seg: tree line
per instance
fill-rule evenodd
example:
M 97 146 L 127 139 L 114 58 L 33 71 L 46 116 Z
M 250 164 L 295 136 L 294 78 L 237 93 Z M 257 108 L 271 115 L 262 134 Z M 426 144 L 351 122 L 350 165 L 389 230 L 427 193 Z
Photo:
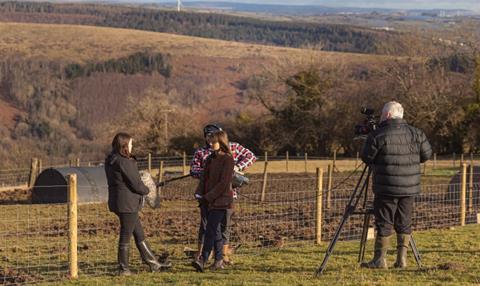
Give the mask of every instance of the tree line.
M 166 62 L 165 56 L 160 53 L 152 54 L 145 52 L 139 52 L 128 56 L 116 59 L 111 59 L 103 62 L 95 63 L 88 63 L 84 65 L 76 63 L 69 64 L 65 67 L 64 72 L 67 79 L 73 79 L 79 77 L 89 77 L 93 72 L 102 73 L 116 73 L 129 74 L 146 73 L 150 74 L 153 72 L 157 72 L 167 78 L 171 76 L 173 66 Z
M 406 122 L 424 130 L 437 154 L 447 153 L 480 152 L 480 57 L 467 59 L 469 63 L 473 62 L 475 66 L 471 69 L 464 66 L 459 71 L 448 64 L 451 55 L 446 58 L 421 60 L 417 59 L 398 59 L 381 66 L 369 66 L 365 65 L 320 67 L 312 65 L 292 74 L 269 70 L 249 78 L 245 84 L 246 91 L 250 96 L 259 100 L 268 112 L 259 117 L 254 114 L 245 112 L 225 123 L 233 138 L 245 144 L 258 153 L 268 151 L 273 154 L 283 154 L 288 151 L 292 154 L 301 154 L 305 153 L 324 156 L 336 152 L 351 156 L 359 151 L 363 141 L 354 134 L 354 125 L 363 123 L 365 116 L 360 113 L 360 107 L 375 108 L 376 115 L 380 115 L 383 104 L 391 100 L 399 101 L 404 106 Z M 437 61 L 444 64 L 432 65 L 432 61 Z M 279 94 L 279 85 L 283 90 Z

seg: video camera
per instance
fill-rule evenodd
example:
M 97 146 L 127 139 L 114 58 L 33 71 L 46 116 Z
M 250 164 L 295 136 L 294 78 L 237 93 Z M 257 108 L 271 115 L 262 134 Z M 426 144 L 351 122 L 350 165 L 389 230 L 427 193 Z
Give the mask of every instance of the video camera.
M 232 181 L 232 187 L 236 189 L 240 188 L 245 185 L 249 183 L 249 178 L 248 178 L 242 173 L 238 172 L 234 172 L 234 175 Z
M 375 113 L 374 109 L 363 107 L 362 107 L 360 111 L 362 114 L 366 115 L 366 117 L 362 125 L 356 125 L 354 131 L 356 136 L 365 136 L 376 129 L 377 127 L 377 122 L 378 116 L 373 115 Z

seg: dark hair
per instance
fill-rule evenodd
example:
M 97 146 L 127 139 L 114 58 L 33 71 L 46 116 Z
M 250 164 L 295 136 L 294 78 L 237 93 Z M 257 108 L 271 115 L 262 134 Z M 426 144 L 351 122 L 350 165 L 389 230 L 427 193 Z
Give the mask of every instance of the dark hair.
M 227 154 L 233 155 L 232 154 L 232 152 L 230 148 L 228 136 L 226 132 L 224 131 L 219 131 L 213 134 L 212 142 L 218 142 L 220 145 L 220 150 Z
M 117 134 L 116 134 L 112 142 L 112 151 L 113 153 L 117 153 L 128 158 L 132 156 L 130 152 L 129 151 L 128 145 L 130 141 L 133 138 L 129 134 L 121 132 Z

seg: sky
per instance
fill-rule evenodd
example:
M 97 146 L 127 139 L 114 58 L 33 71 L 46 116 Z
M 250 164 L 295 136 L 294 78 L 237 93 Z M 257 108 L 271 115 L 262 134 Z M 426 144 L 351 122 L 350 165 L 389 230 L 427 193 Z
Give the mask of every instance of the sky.
M 313 5 L 322 5 L 336 7 L 347 7 L 384 8 L 407 9 L 466 9 L 480 12 L 480 0 L 397 0 L 393 1 L 383 0 L 363 0 L 359 1 L 349 0 L 284 0 L 182 0 L 183 2 L 204 1 L 233 2 L 239 2 L 264 4 Z M 172 2 L 172 0 L 161 0 L 158 2 Z

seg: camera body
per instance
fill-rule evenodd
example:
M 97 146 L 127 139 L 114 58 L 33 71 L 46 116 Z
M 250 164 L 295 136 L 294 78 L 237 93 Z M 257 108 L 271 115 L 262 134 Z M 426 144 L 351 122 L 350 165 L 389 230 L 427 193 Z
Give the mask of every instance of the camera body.
M 236 189 L 240 188 L 245 185 L 249 183 L 249 179 L 245 176 L 242 174 L 238 172 L 234 172 L 234 175 L 232 181 L 232 187 Z
M 377 127 L 377 120 L 378 116 L 375 116 L 374 113 L 375 113 L 374 109 L 363 107 L 362 107 L 360 111 L 362 114 L 366 115 L 366 117 L 362 125 L 356 125 L 354 131 L 356 136 L 365 136 L 376 129 Z

